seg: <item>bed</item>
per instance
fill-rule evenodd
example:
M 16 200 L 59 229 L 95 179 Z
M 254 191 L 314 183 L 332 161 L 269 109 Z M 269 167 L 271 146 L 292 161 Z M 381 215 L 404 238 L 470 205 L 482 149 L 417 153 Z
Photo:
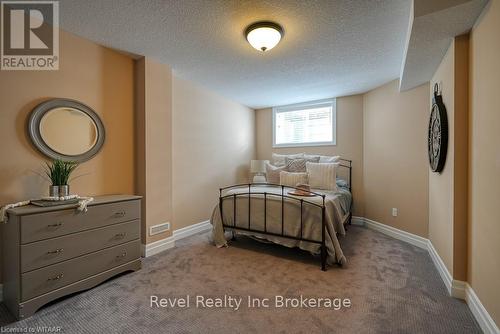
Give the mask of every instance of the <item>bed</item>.
M 312 196 L 296 196 L 289 193 L 298 188 L 274 184 L 261 183 L 232 185 L 220 189 L 219 204 L 214 208 L 211 219 L 213 241 L 217 247 L 227 246 L 228 232 L 247 235 L 259 240 L 278 244 L 289 247 L 297 247 L 315 254 L 319 254 L 321 259 L 321 269 L 326 270 L 326 264 L 344 264 L 346 260 L 339 243 L 338 236 L 346 233 L 346 224 L 350 224 L 352 217 L 351 211 L 352 205 L 351 182 L 352 172 L 352 161 L 343 159 L 340 167 L 348 169 L 347 179 L 337 179 L 337 191 L 330 191 L 311 189 Z

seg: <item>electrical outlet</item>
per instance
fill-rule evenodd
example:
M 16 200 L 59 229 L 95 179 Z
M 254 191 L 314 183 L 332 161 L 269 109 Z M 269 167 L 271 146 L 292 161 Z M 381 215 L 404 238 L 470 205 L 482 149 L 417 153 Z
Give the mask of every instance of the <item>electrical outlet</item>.
M 392 208 L 392 215 L 393 217 L 397 217 L 398 215 L 398 209 L 396 208 Z

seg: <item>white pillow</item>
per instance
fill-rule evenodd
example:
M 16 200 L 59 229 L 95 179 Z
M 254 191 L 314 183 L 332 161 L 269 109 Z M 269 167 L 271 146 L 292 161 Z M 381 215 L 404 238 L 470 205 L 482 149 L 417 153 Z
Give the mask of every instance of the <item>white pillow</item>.
M 319 157 L 319 162 L 322 163 L 334 163 L 339 162 L 340 156 L 326 156 L 315 154 L 310 155 L 306 154 L 304 154 L 304 158 L 308 160 L 311 160 L 317 157 Z
M 300 153 L 296 154 L 285 155 L 273 153 L 272 156 L 272 165 L 279 167 L 286 166 L 286 162 L 285 160 L 287 157 L 291 159 L 295 159 L 302 158 L 304 157 L 304 153 Z
M 337 191 L 336 178 L 336 169 L 339 165 L 339 163 L 318 163 L 306 162 L 306 170 L 308 174 L 310 187 L 316 189 L 328 190 L 333 191 Z
M 306 173 L 292 173 L 284 171 L 280 171 L 280 185 L 294 187 L 298 184 L 307 184 L 308 182 L 308 174 Z
M 287 168 L 286 166 L 278 167 L 272 165 L 267 162 L 266 165 L 266 172 L 267 182 L 273 184 L 280 184 L 280 172 L 285 170 L 286 172 Z
M 339 162 L 340 158 L 340 156 L 320 156 L 320 158 L 319 162 L 322 163 L 335 163 Z
M 318 154 L 304 154 L 304 159 L 309 160 L 320 159 L 321 156 Z

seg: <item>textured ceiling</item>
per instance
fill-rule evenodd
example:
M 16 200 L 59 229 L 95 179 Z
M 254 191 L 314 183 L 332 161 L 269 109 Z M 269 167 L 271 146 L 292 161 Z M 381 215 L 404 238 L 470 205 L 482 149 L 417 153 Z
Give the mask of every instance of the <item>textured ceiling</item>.
M 429 81 L 432 77 L 442 60 L 448 48 L 453 37 L 460 35 L 469 31 L 477 19 L 486 4 L 488 0 L 418 0 L 414 2 L 412 19 L 410 19 L 408 40 L 406 46 L 404 63 L 402 67 L 400 83 L 400 90 L 408 90 Z
M 177 76 L 193 81 L 218 93 L 253 108 L 259 108 L 364 92 L 398 77 L 401 67 L 410 13 L 410 0 L 355 0 L 335 1 L 253 0 L 167 1 L 153 0 L 143 1 L 121 0 L 61 0 L 60 5 L 60 23 L 62 28 L 106 46 L 139 55 L 146 55 L 171 66 Z M 284 27 L 285 36 L 277 47 L 265 54 L 256 51 L 244 40 L 243 31 L 246 26 L 258 20 L 270 20 L 278 22 Z

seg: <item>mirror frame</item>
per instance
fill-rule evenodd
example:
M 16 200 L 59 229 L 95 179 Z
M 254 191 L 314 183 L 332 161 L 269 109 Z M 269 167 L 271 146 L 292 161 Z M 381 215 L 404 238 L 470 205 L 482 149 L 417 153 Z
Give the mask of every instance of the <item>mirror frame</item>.
M 28 125 L 28 134 L 34 146 L 43 154 L 52 159 L 59 159 L 65 161 L 85 162 L 95 156 L 101 149 L 105 140 L 105 128 L 100 118 L 95 112 L 95 111 L 86 105 L 75 100 L 60 98 L 56 98 L 41 103 L 34 108 L 29 118 Z M 53 149 L 44 141 L 40 132 L 40 124 L 42 119 L 47 113 L 56 108 L 71 108 L 76 109 L 86 114 L 95 123 L 97 131 L 97 137 L 96 142 L 92 148 L 84 153 L 77 155 L 67 155 L 59 153 Z

